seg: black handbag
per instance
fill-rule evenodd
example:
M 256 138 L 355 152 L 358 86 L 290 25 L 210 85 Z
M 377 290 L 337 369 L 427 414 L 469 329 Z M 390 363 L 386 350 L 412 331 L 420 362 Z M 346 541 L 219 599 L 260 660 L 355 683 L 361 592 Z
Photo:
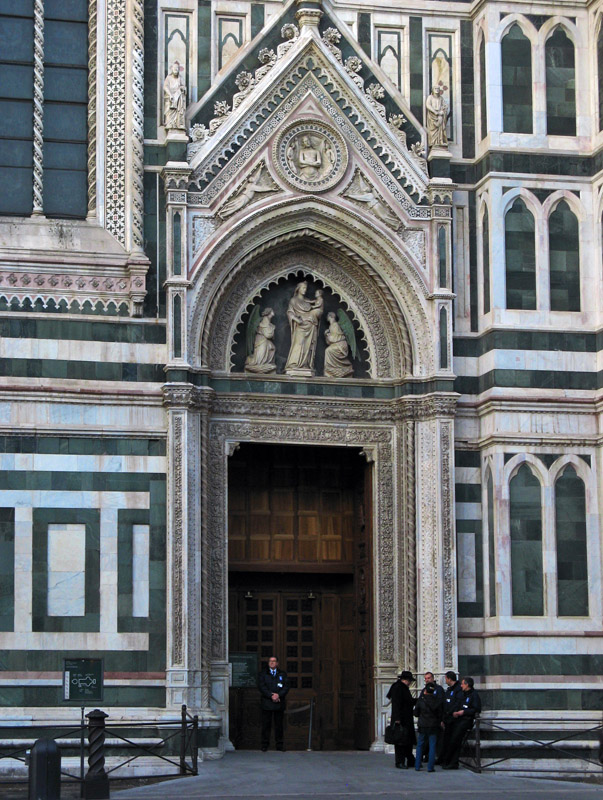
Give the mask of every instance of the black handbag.
M 386 725 L 384 739 L 386 744 L 394 745 L 398 745 L 398 746 L 406 744 L 408 740 L 408 733 L 405 727 L 400 724 Z

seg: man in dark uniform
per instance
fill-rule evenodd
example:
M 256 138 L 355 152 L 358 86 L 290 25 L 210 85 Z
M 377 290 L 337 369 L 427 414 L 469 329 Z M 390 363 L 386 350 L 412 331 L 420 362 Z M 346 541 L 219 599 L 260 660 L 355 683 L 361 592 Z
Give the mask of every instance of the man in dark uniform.
M 444 715 L 442 725 L 442 735 L 438 741 L 438 757 L 435 764 L 441 764 L 443 755 L 448 750 L 452 729 L 453 719 L 453 713 L 461 708 L 464 697 L 460 683 L 457 679 L 457 674 L 453 671 L 448 671 L 445 675 L 445 680 L 447 687 L 445 691 Z
M 413 747 L 416 742 L 414 726 L 413 711 L 415 701 L 411 694 L 409 687 L 414 680 L 412 673 L 408 671 L 403 671 L 396 682 L 392 684 L 386 697 L 391 700 L 391 725 L 400 725 L 404 730 L 406 735 L 404 744 L 395 745 L 395 768 L 406 769 L 414 766 Z
M 268 661 L 268 667 L 261 672 L 258 679 L 258 685 L 261 695 L 261 749 L 264 753 L 268 749 L 272 724 L 274 724 L 276 750 L 284 751 L 283 721 L 286 702 L 286 696 L 289 690 L 289 684 L 286 672 L 279 669 L 277 656 L 272 655 Z
M 460 753 L 464 737 L 472 728 L 476 717 L 481 711 L 481 700 L 478 693 L 474 689 L 474 681 L 472 677 L 464 677 L 461 682 L 461 687 L 463 695 L 461 707 L 452 714 L 453 719 L 448 749 L 443 755 L 443 769 L 458 769 Z

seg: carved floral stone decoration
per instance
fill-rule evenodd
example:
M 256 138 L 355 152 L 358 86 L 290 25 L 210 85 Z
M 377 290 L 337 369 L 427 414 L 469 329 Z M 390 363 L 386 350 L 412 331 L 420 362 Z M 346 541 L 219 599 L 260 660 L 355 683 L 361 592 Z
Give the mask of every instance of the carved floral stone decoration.
M 344 174 L 348 163 L 348 151 L 344 140 L 337 131 L 320 120 L 308 120 L 301 122 L 297 121 L 288 126 L 277 136 L 273 148 L 273 159 L 279 175 L 292 187 L 313 193 L 330 189 L 340 181 Z

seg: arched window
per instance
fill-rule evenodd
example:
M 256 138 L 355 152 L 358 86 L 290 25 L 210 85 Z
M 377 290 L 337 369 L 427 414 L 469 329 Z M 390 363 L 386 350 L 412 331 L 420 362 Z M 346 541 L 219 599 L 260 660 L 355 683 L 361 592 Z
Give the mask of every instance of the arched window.
M 508 309 L 536 309 L 536 277 L 535 254 L 535 224 L 533 216 L 521 198 L 517 198 L 505 216 L 505 253 L 506 275 L 506 305 Z
M 479 63 L 480 85 L 480 110 L 481 132 L 481 139 L 485 138 L 487 134 L 487 109 L 486 94 L 487 90 L 486 83 L 486 69 L 485 46 L 485 40 L 482 34 L 480 39 L 479 50 Z
M 489 597 L 489 616 L 496 616 L 496 558 L 494 528 L 494 504 L 493 483 L 491 471 L 488 470 L 486 483 L 487 503 L 488 546 Z
M 588 603 L 588 575 L 586 529 L 585 485 L 573 467 L 568 465 L 556 482 L 555 487 L 557 578 L 558 616 L 587 616 L 589 612 Z
M 573 44 L 562 27 L 557 27 L 545 44 L 546 90 L 547 108 L 547 131 L 548 135 L 576 136 L 575 60 L 575 52 Z
M 483 314 L 490 312 L 490 272 L 489 249 L 489 217 L 487 207 L 484 207 L 482 222 L 482 256 L 483 278 Z
M 533 129 L 532 114 L 532 69 L 531 46 L 530 40 L 524 35 L 519 25 L 515 23 L 504 37 L 501 44 L 503 113 L 503 132 L 532 133 Z
M 549 259 L 550 281 L 550 310 L 567 311 L 580 311 L 580 278 L 579 225 L 578 220 L 565 200 L 561 200 L 549 218 Z
M 510 524 L 512 603 L 512 614 L 526 616 L 542 616 L 544 612 L 541 489 L 540 483 L 527 465 L 523 464 L 510 482 Z

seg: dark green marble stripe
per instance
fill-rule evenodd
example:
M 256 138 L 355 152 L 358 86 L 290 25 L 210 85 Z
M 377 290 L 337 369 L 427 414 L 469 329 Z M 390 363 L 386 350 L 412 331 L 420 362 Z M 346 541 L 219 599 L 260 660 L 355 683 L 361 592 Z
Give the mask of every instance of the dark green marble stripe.
M 547 675 L 600 675 L 603 670 L 603 655 L 568 655 L 546 654 L 541 655 L 521 654 L 504 654 L 500 655 L 491 655 L 459 656 L 459 663 L 466 674 L 487 675 L 528 675 L 532 676 Z
M 461 394 L 479 394 L 494 387 L 514 388 L 562 389 L 567 390 L 594 390 L 603 386 L 603 373 L 589 372 L 579 372 L 540 370 L 514 370 L 496 369 L 477 377 L 457 377 L 454 383 L 455 390 Z
M 461 20 L 460 24 L 461 46 L 461 99 L 462 121 L 462 152 L 464 158 L 473 158 L 475 154 L 475 120 L 474 97 L 474 84 L 473 25 L 471 21 Z
M 14 625 L 14 508 L 0 508 L 0 631 L 14 631 Z
M 457 483 L 455 486 L 455 501 L 458 503 L 481 503 L 481 484 L 477 483 L 473 484 L 461 483 Z
M 424 92 L 423 87 L 423 23 L 422 18 L 411 16 L 409 20 L 409 38 L 410 82 L 410 99 L 411 111 L 421 124 L 423 121 L 423 96 Z
M 30 338 L 41 339 L 83 341 L 101 341 L 121 343 L 158 343 L 162 344 L 166 342 L 166 327 L 164 322 L 151 322 L 133 323 L 123 322 L 89 321 L 73 319 L 48 319 L 17 317 L 11 315 L 0 317 L 0 337 L 5 338 L 14 338 L 25 339 Z
M 8 377 L 87 380 L 135 382 L 154 382 L 163 383 L 165 377 L 163 365 L 147 364 L 101 362 L 71 361 L 43 359 L 28 359 L 12 358 L 10 359 L 0 359 L 0 376 Z
M 455 467 L 480 467 L 481 463 L 480 451 L 469 451 L 455 450 Z
M 0 474 L 0 490 L 26 490 L 33 491 L 40 490 L 86 492 L 149 492 L 152 484 L 165 481 L 165 474 L 126 472 L 128 473 L 61 471 L 50 471 L 2 470 Z
M 512 329 L 504 330 L 491 330 L 474 337 L 464 337 L 460 335 L 456 335 L 453 340 L 453 348 L 454 356 L 471 357 L 477 357 L 494 350 L 510 350 L 589 352 L 594 353 L 603 349 L 603 330 L 597 333 L 585 332 L 580 333 L 548 331 L 536 331 Z
M 253 39 L 260 32 L 264 25 L 265 15 L 265 7 L 263 3 L 251 3 L 251 38 Z
M 472 331 L 477 331 L 478 309 L 477 260 L 477 238 L 476 215 L 476 197 L 475 192 L 468 192 L 468 216 L 469 238 L 469 285 L 470 317 L 470 327 Z
M 372 40 L 371 42 L 372 31 L 371 14 L 367 13 L 358 13 L 357 17 L 358 33 L 358 43 L 362 49 L 369 58 L 372 58 Z
M 144 137 L 153 139 L 157 137 L 157 62 L 158 46 L 158 5 L 156 0 L 144 0 Z
M 166 452 L 166 443 L 165 438 L 150 439 L 136 439 L 112 437 L 95 437 L 21 436 L 0 436 L 0 453 L 27 453 L 77 455 L 164 456 Z
M 160 708 L 165 706 L 165 691 L 164 687 L 146 686 L 105 686 L 102 707 L 156 707 Z M 65 706 L 62 696 L 62 686 L 20 686 L 11 687 L 1 686 L 0 691 L 0 706 L 19 707 Z M 79 652 L 74 657 L 80 659 L 83 655 Z M 110 714 L 106 724 L 110 726 Z M 81 704 L 78 700 L 76 705 Z
M 510 174 L 519 173 L 524 173 L 540 177 L 545 176 L 591 177 L 599 173 L 603 168 L 603 148 L 591 156 L 565 155 L 549 155 L 541 153 L 524 153 L 513 150 L 502 152 L 489 152 L 475 163 L 452 163 L 451 168 L 452 179 L 455 183 L 464 184 L 474 184 L 478 182 L 491 172 L 498 172 Z

